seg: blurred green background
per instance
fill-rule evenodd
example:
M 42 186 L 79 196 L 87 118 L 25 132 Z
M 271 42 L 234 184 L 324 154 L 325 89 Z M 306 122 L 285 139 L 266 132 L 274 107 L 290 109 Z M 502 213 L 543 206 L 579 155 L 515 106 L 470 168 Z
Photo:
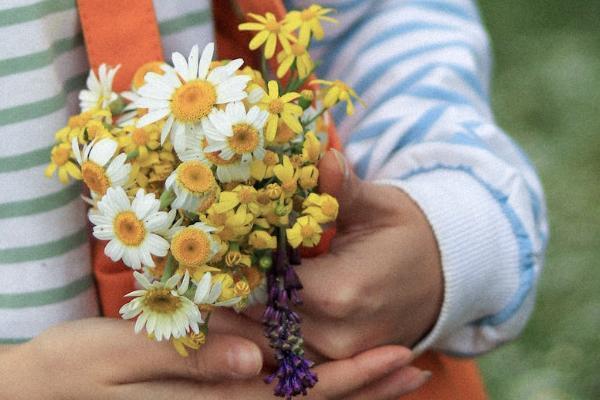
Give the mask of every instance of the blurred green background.
M 491 399 L 577 400 L 600 399 L 600 259 L 600 0 L 480 0 L 481 13 L 492 38 L 495 57 L 493 89 L 493 104 L 498 123 L 522 145 L 538 168 L 545 188 L 551 225 L 551 234 L 545 269 L 539 286 L 537 307 L 528 326 L 520 339 L 482 358 L 481 363 Z

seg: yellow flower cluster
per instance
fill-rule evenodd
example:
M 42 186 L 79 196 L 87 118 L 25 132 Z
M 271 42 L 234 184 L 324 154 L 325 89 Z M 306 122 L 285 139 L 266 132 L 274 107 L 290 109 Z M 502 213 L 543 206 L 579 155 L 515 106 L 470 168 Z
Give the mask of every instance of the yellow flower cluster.
M 215 307 L 232 307 L 238 311 L 265 299 L 267 291 L 266 272 L 270 270 L 277 250 L 316 246 L 320 242 L 324 225 L 335 222 L 339 205 L 333 196 L 317 193 L 319 178 L 318 162 L 328 146 L 329 110 L 341 102 L 346 102 L 348 114 L 354 111 L 352 100 L 358 98 L 355 92 L 340 81 L 331 82 L 311 79 L 314 63 L 308 52 L 312 40 L 321 40 L 324 36 L 322 22 L 336 22 L 328 15 L 334 10 L 313 5 L 304 10 L 292 11 L 279 21 L 272 14 L 248 16 L 254 21 L 239 25 L 240 29 L 257 32 L 248 46 L 254 50 L 264 46 L 264 58 L 278 62 L 273 74 L 242 65 L 241 60 L 211 60 L 214 48 L 210 43 L 201 53 L 195 45 L 187 59 L 177 52 L 171 65 L 155 61 L 140 67 L 133 77 L 130 92 L 112 93 L 111 84 L 116 70 L 103 66 L 98 80 L 79 95 L 84 112 L 70 118 L 66 126 L 58 131 L 46 175 L 57 173 L 60 181 L 82 180 L 90 191 L 90 217 L 97 239 L 108 241 L 105 252 L 110 258 L 142 272 L 135 275 L 142 289 L 132 293 L 133 300 L 122 309 L 123 318 L 139 318 L 136 329 L 146 328 L 147 334 L 156 340 L 169 339 L 181 355 L 204 344 L 208 317 Z M 143 323 L 151 318 L 161 321 L 161 327 Z M 83 108 L 98 103 L 102 108 Z

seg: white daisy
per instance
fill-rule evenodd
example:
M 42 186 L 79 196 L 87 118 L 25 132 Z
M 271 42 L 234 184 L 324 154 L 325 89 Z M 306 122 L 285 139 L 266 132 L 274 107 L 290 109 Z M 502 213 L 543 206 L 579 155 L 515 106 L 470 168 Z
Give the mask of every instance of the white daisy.
M 221 158 L 219 152 L 209 152 L 204 150 L 208 146 L 208 142 L 202 130 L 195 130 L 192 134 L 187 137 L 185 148 L 182 152 L 178 152 L 179 158 L 183 161 L 188 161 L 197 160 L 209 166 L 216 166 L 216 176 L 219 181 L 225 183 L 235 181 L 247 181 L 250 177 L 250 163 L 241 163 L 240 157 L 233 157 L 228 160 Z
M 120 67 L 120 65 L 114 68 L 110 68 L 105 64 L 101 64 L 98 70 L 98 77 L 93 70 L 91 70 L 86 82 L 87 89 L 82 90 L 79 94 L 80 105 L 81 111 L 86 111 L 97 108 L 105 109 L 114 101 L 118 99 L 118 95 L 112 91 L 112 85 L 115 76 Z
M 198 283 L 194 298 L 194 303 L 201 305 L 209 305 L 227 307 L 233 306 L 241 301 L 241 297 L 234 297 L 230 299 L 219 302 L 216 301 L 220 297 L 222 290 L 221 282 L 212 283 L 212 276 L 210 272 L 206 272 Z
M 247 95 L 244 89 L 251 78 L 246 75 L 235 75 L 237 71 L 243 63 L 242 59 L 231 60 L 228 64 L 209 70 L 214 51 L 214 43 L 209 43 L 204 49 L 198 60 L 198 46 L 193 46 L 187 62 L 182 54 L 175 52 L 172 57 L 174 68 L 165 68 L 165 74 L 161 75 L 151 72 L 145 75 L 146 84 L 139 89 L 138 93 L 140 97 L 136 102 L 136 107 L 148 109 L 148 113 L 137 122 L 139 128 L 163 118 L 167 118 L 161 134 L 162 143 L 170 133 L 172 142 L 177 151 L 183 151 L 185 144 L 185 136 L 192 133 L 197 127 L 201 120 L 211 112 L 215 105 L 243 100 Z
M 165 186 L 167 190 L 173 190 L 176 196 L 175 200 L 172 202 L 171 207 L 177 209 L 182 209 L 193 212 L 196 212 L 215 201 L 218 190 L 217 184 L 211 168 L 201 161 L 195 160 L 182 162 L 171 174 L 165 181 Z
M 114 140 L 106 138 L 86 144 L 81 151 L 76 137 L 72 139 L 72 149 L 76 159 L 81 167 L 82 179 L 92 193 L 92 197 L 101 196 L 105 194 L 108 188 L 113 187 L 121 187 L 127 183 L 131 169 L 131 165 L 126 163 L 126 154 L 121 153 L 114 157 L 118 147 L 118 143 Z
M 265 154 L 263 129 L 270 114 L 254 105 L 247 113 L 244 104 L 240 102 L 234 102 L 227 105 L 225 111 L 215 110 L 201 123 L 209 145 L 205 148 L 205 152 L 219 152 L 219 156 L 225 160 L 230 160 L 235 157 L 239 158 L 242 163 L 248 163 L 255 159 L 263 160 Z
M 139 189 L 131 203 L 125 191 L 120 188 L 109 188 L 107 192 L 97 204 L 97 211 L 90 212 L 89 219 L 94 224 L 93 235 L 100 240 L 109 240 L 104 253 L 115 262 L 122 259 L 125 264 L 134 269 L 140 269 L 142 265 L 151 267 L 155 266 L 152 255 L 162 257 L 166 255 L 169 248 L 169 242 L 156 233 L 167 229 L 170 221 L 167 212 L 159 211 L 160 203 L 152 193 L 146 194 L 143 189 Z
M 194 224 L 186 227 L 180 227 L 175 229 L 171 241 L 171 251 L 174 258 L 183 266 L 192 267 L 203 266 L 213 258 L 219 249 L 219 245 L 212 235 L 217 229 L 200 222 Z
M 150 282 L 142 273 L 134 272 L 135 277 L 143 289 L 133 291 L 126 296 L 135 298 L 120 308 L 120 313 L 124 319 L 131 319 L 137 317 L 135 332 L 139 333 L 145 327 L 147 333 L 154 336 L 156 341 L 168 340 L 172 337 L 177 338 L 184 336 L 191 331 L 199 333 L 199 325 L 203 322 L 201 314 L 197 306 L 183 294 L 189 289 L 189 277 L 188 273 L 180 284 L 181 276 L 177 274 L 174 275 L 164 283 L 157 281 Z

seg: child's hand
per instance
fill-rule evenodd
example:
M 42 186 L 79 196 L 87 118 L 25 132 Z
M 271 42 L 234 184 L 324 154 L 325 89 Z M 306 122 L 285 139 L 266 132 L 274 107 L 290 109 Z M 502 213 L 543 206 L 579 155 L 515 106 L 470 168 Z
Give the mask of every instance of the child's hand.
M 364 182 L 354 175 L 341 154 L 329 151 L 318 166 L 321 172 L 320 190 L 335 196 L 340 204 L 337 233 L 329 253 L 313 258 L 305 258 L 297 269 L 304 287 L 301 295 L 305 304 L 296 310 L 303 316 L 302 327 L 310 359 L 320 361 L 345 358 L 374 347 L 394 343 L 409 346 L 414 344 L 430 330 L 436 322 L 443 299 L 443 282 L 440 257 L 435 237 L 427 220 L 417 205 L 403 192 L 397 188 Z M 252 327 L 247 319 L 223 313 L 210 321 L 222 332 L 234 333 L 250 338 L 268 349 L 264 340 L 260 338 L 262 327 L 256 322 Z M 260 321 L 262 310 L 252 309 L 247 312 L 256 321 Z
M 56 399 L 144 399 L 183 398 L 177 395 L 179 390 L 173 382 L 161 382 L 165 394 L 148 395 L 158 381 L 165 379 L 184 380 L 191 382 L 214 382 L 223 380 L 256 378 L 262 367 L 262 356 L 259 348 L 249 340 L 229 335 L 216 335 L 209 337 L 202 351 L 194 352 L 187 358 L 180 357 L 169 343 L 156 343 L 140 335 L 135 335 L 131 322 L 98 318 L 71 322 L 49 329 L 31 341 L 0 354 L 0 398 L 5 399 L 51 400 Z
M 318 166 L 321 172 L 320 190 L 336 197 L 340 204 L 337 233 L 329 253 L 310 259 L 305 259 L 297 270 L 304 287 L 302 294 L 305 305 L 298 309 L 303 316 L 303 328 L 308 345 L 328 358 L 340 359 L 379 345 L 393 343 L 411 346 L 428 333 L 437 320 L 443 299 L 443 280 L 439 250 L 431 226 L 418 206 L 403 192 L 397 188 L 362 181 L 354 174 L 343 156 L 339 152 L 329 151 Z
M 263 399 L 272 397 L 272 386 L 264 384 L 259 373 L 262 367 L 261 352 L 255 344 L 245 339 L 229 335 L 210 334 L 205 346 L 200 351 L 192 351 L 187 359 L 179 356 L 168 343 L 159 344 L 133 333 L 131 322 L 106 319 L 89 319 L 64 324 L 50 329 L 30 342 L 0 352 L 0 398 L 13 400 L 96 399 L 138 400 L 158 399 Z M 383 399 L 394 398 L 421 385 L 429 375 L 407 365 L 412 359 L 411 351 L 397 346 L 387 346 L 366 352 L 350 359 L 323 364 L 315 369 L 320 377 L 319 385 L 311 392 L 310 399 L 356 398 Z

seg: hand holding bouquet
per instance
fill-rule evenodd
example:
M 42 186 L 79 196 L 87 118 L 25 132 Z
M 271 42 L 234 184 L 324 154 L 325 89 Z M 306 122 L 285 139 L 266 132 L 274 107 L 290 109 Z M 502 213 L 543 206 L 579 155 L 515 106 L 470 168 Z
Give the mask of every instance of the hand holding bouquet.
M 305 392 L 318 381 L 311 369 L 312 363 L 304 357 L 300 320 L 292 307 L 301 303 L 302 286 L 293 266 L 300 264 L 299 246 L 314 247 L 320 243 L 325 225 L 336 220 L 338 209 L 336 198 L 315 192 L 319 178 L 318 161 L 328 144 L 328 135 L 332 125 L 327 111 L 345 101 L 347 113 L 352 113 L 355 93 L 343 83 L 312 79 L 314 63 L 308 52 L 312 39 L 323 39 L 322 21 L 335 21 L 327 16 L 332 10 L 314 5 L 302 11 L 292 11 L 280 22 L 272 14 L 248 16 L 254 21 L 240 25 L 240 29 L 256 32 L 248 46 L 254 50 L 264 46 L 262 70 L 244 66 L 242 59 L 213 61 L 214 45 L 209 43 L 201 52 L 195 45 L 187 58 L 174 52 L 171 65 L 158 61 L 142 65 L 133 78 L 130 92 L 114 93 L 111 83 L 119 68 L 103 65 L 88 76 L 87 89 L 80 93 L 81 114 L 70 117 L 67 125 L 57 132 L 47 176 L 57 171 L 60 180 L 82 179 L 89 190 L 90 216 L 95 237 L 106 242 L 105 255 L 133 269 L 139 288 L 127 295 L 132 299 L 119 310 L 124 319 L 136 319 L 135 333 L 145 330 L 149 338 L 158 341 L 168 340 L 182 356 L 204 344 L 211 312 L 218 307 L 231 307 L 239 312 L 256 303 L 268 303 L 264 316 L 265 332 L 278 358 L 278 369 L 267 380 L 279 379 L 274 394 L 288 398 Z M 267 69 L 268 63 L 276 64 L 274 77 Z

